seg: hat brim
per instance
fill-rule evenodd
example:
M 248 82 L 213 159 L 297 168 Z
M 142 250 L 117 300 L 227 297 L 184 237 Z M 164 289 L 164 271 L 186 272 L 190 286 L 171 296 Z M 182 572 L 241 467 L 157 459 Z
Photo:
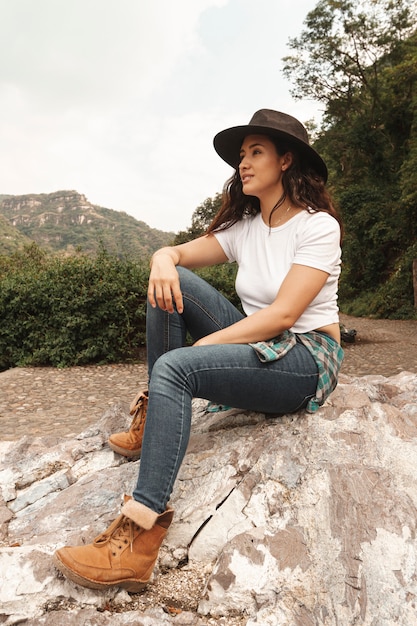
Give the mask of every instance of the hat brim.
M 303 141 L 286 132 L 260 125 L 246 125 L 229 128 L 218 133 L 214 138 L 213 142 L 215 150 L 224 161 L 237 170 L 240 160 L 239 155 L 242 143 L 246 136 L 252 134 L 260 134 L 281 140 L 290 146 L 294 146 L 294 148 L 301 157 L 303 162 L 309 166 L 327 182 L 328 172 L 326 164 L 320 156 L 313 148 Z

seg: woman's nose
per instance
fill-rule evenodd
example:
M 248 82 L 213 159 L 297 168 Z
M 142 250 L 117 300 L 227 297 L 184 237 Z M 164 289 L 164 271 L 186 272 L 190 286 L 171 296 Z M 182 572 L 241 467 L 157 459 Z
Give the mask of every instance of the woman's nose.
M 240 158 L 242 159 L 241 160 L 239 164 L 239 170 L 240 172 L 247 168 L 248 166 L 248 162 L 246 157 L 244 156 Z

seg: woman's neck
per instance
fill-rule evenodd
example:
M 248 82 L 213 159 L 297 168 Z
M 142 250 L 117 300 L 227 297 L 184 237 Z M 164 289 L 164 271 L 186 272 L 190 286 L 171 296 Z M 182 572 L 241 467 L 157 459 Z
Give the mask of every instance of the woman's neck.
M 265 198 L 260 199 L 260 206 L 263 222 L 272 227 L 280 224 L 283 220 L 287 218 L 287 214 L 290 212 L 291 204 L 285 192 L 281 188 L 277 198 L 277 191 Z
M 261 213 L 263 222 L 268 226 L 274 228 L 284 224 L 302 210 L 302 207 L 292 204 L 289 198 L 284 193 L 274 205 L 261 203 Z

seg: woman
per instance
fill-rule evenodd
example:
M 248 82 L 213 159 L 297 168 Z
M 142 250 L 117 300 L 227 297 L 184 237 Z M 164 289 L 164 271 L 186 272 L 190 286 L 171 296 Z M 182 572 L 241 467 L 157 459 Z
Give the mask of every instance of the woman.
M 145 586 L 150 577 L 162 542 L 174 514 L 168 503 L 189 439 L 193 397 L 205 398 L 215 403 L 273 414 L 283 414 L 305 409 L 315 412 L 335 387 L 342 358 L 337 301 L 337 286 L 340 269 L 340 221 L 325 187 L 327 168 L 320 156 L 309 145 L 306 130 L 295 118 L 280 112 L 265 109 L 255 113 L 248 125 L 229 128 L 216 135 L 214 145 L 217 153 L 236 170 L 225 189 L 222 207 L 205 236 L 178 246 L 162 248 L 153 255 L 148 289 L 147 338 L 149 377 L 149 392 L 140 393 L 132 409 L 135 416 L 129 433 L 118 433 L 110 438 L 110 447 L 127 457 L 142 453 L 138 480 L 132 498 L 126 498 L 120 515 L 107 531 L 86 546 L 63 548 L 57 551 L 55 561 L 59 569 L 76 583 L 93 588 L 116 586 L 135 592 Z M 241 313 L 225 298 L 189 269 L 237 260 L 239 268 L 235 284 L 245 313 Z M 187 330 L 195 341 L 191 347 L 184 347 Z

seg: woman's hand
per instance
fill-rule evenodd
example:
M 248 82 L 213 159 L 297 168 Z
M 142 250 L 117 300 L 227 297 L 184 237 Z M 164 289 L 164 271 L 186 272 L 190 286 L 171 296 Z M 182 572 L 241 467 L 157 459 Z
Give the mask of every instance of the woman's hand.
M 193 346 L 203 346 L 219 344 L 224 343 L 222 340 L 222 335 L 221 331 L 217 331 L 217 332 L 212 333 L 201 338 L 194 343 Z
M 178 313 L 183 313 L 183 301 L 178 273 L 176 267 L 178 260 L 175 250 L 171 248 L 163 248 L 155 253 L 152 258 L 151 269 L 148 288 L 148 299 L 152 307 L 158 307 L 170 313 L 174 313 L 174 302 Z
M 210 235 L 201 237 L 186 243 L 171 247 L 161 248 L 152 256 L 151 269 L 148 288 L 148 299 L 152 307 L 158 306 L 169 313 L 174 313 L 174 303 L 179 314 L 183 313 L 184 307 L 179 278 L 176 266 L 180 265 L 188 269 L 213 265 L 227 261 L 225 253 L 214 236 Z

